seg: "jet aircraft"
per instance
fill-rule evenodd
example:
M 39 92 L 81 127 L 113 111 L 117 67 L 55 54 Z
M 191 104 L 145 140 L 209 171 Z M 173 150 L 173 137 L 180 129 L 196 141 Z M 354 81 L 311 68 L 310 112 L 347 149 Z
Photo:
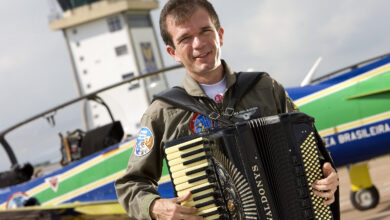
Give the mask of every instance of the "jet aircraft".
M 290 96 L 303 112 L 315 117 L 317 129 L 326 141 L 327 147 L 337 166 L 344 166 L 348 165 L 351 179 L 351 201 L 357 209 L 363 210 L 375 207 L 379 201 L 379 193 L 370 178 L 366 161 L 379 156 L 389 154 L 390 130 L 390 104 L 389 100 L 390 90 L 390 54 L 386 54 L 348 67 L 314 80 L 307 86 L 286 89 Z M 62 137 L 63 149 L 62 167 L 52 172 L 33 178 L 33 167 L 28 164 L 22 167 L 18 163 L 17 159 L 5 137 L 8 133 L 25 124 L 64 107 L 85 99 L 90 99 L 102 92 L 117 86 L 147 77 L 179 67 L 175 66 L 150 73 L 101 89 L 95 92 L 73 100 L 32 117 L 5 130 L 0 133 L 0 142 L 7 153 L 13 166 L 10 171 L 0 173 L 0 178 L 10 180 L 2 185 L 0 191 L 0 218 L 22 216 L 26 219 L 33 219 L 37 216 L 47 215 L 54 218 L 61 216 L 88 216 L 94 217 L 111 215 L 125 216 L 124 211 L 118 205 L 114 187 L 114 181 L 125 172 L 129 157 L 132 152 L 136 139 L 132 137 L 119 141 L 108 143 L 116 143 L 110 146 L 106 145 L 101 149 L 94 149 L 83 157 L 77 154 L 77 147 L 83 146 L 82 141 L 74 146 L 74 141 L 68 136 Z M 167 167 L 164 166 L 158 190 L 163 197 L 173 197 L 173 190 Z M 84 137 L 93 134 L 97 130 L 87 132 Z
M 336 165 L 341 166 L 349 165 L 349 171 L 351 182 L 351 201 L 355 208 L 362 210 L 374 208 L 379 202 L 379 193 L 371 181 L 366 161 L 390 152 L 390 70 L 390 54 L 386 54 L 347 67 L 314 80 L 307 86 L 287 89 L 295 104 L 299 106 L 300 110 L 316 118 L 315 124 L 321 136 L 325 139 L 327 147 Z

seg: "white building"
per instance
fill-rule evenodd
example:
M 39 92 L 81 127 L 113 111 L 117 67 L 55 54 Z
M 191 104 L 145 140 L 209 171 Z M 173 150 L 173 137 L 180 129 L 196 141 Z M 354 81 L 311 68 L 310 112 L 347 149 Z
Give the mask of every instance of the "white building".
M 153 0 L 146 1 L 138 0 L 57 0 L 63 12 L 61 17 L 49 23 L 52 30 L 62 30 L 68 49 L 78 90 L 80 96 L 88 94 L 94 91 L 144 73 L 159 69 L 163 67 L 162 59 L 150 15 L 150 10 L 158 8 L 158 2 Z M 103 93 L 99 95 L 111 109 L 115 120 L 120 120 L 126 134 L 135 134 L 139 128 L 139 121 L 144 111 L 151 101 L 152 95 L 167 88 L 167 83 L 164 75 L 160 75 L 150 79 L 134 82 Z M 85 102 L 84 115 L 87 129 L 105 125 L 111 121 L 108 113 L 104 106 L 93 101 Z

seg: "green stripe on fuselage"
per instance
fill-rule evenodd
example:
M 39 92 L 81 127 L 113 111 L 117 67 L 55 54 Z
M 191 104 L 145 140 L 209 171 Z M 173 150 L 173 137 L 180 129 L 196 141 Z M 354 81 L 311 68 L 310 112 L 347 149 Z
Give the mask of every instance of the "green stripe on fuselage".
M 336 92 L 320 98 L 306 104 L 299 106 L 300 110 L 316 118 L 316 126 L 318 130 L 322 130 L 370 116 L 382 113 L 390 110 L 390 98 L 389 93 L 381 93 L 369 96 L 353 99 L 348 99 L 348 97 L 355 96 L 359 94 L 369 93 L 374 91 L 390 89 L 390 71 L 387 71 L 381 74 L 365 80 L 348 87 Z
M 57 192 L 50 188 L 38 193 L 34 196 L 41 202 L 39 203 L 44 203 L 55 198 L 94 182 L 111 175 L 122 170 L 127 167 L 127 162 L 132 151 L 132 148 L 131 148 L 118 154 L 106 159 L 87 169 L 82 171 L 71 177 L 59 183 Z

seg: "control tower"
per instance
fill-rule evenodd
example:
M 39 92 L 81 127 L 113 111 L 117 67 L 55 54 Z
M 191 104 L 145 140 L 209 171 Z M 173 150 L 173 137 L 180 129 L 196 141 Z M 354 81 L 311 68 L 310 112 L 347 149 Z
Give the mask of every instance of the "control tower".
M 162 58 L 151 19 L 150 11 L 157 8 L 159 3 L 155 0 L 56 0 L 63 13 L 57 18 L 51 21 L 49 25 L 52 30 L 61 30 L 65 39 L 79 95 L 85 95 L 112 84 L 152 71 L 163 68 Z M 165 75 L 158 76 L 135 82 L 98 94 L 109 107 L 115 120 L 120 120 L 127 134 L 134 134 L 138 131 L 140 118 L 152 99 L 153 95 L 167 88 Z M 95 128 L 111 122 L 111 118 L 104 106 L 97 102 L 89 101 L 84 103 L 83 115 L 85 120 L 85 125 L 87 129 Z

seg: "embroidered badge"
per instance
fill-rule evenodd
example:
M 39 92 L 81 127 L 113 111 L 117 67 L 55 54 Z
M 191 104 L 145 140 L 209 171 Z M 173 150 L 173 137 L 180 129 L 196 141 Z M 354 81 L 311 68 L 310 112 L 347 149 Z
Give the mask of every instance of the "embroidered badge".
M 152 133 L 149 128 L 145 127 L 142 127 L 138 134 L 137 141 L 135 147 L 134 152 L 136 156 L 141 156 L 145 155 L 150 152 L 153 147 L 154 143 L 154 138 Z
M 222 103 L 223 95 L 222 94 L 218 94 L 214 97 L 214 101 L 217 103 Z
M 206 130 L 207 128 L 216 127 L 218 126 L 218 123 L 203 115 L 201 115 L 197 113 L 195 113 L 191 119 L 190 122 L 190 127 L 191 131 L 193 134 L 202 132 Z
M 258 107 L 252 107 L 252 108 L 240 111 L 241 112 L 236 112 L 234 113 L 234 117 L 239 118 L 246 120 L 250 120 L 251 119 L 260 117 L 259 110 L 258 112 Z
M 9 197 L 6 203 L 6 209 L 10 209 L 19 208 L 24 206 L 23 203 L 29 198 L 27 194 L 24 192 L 15 192 Z

